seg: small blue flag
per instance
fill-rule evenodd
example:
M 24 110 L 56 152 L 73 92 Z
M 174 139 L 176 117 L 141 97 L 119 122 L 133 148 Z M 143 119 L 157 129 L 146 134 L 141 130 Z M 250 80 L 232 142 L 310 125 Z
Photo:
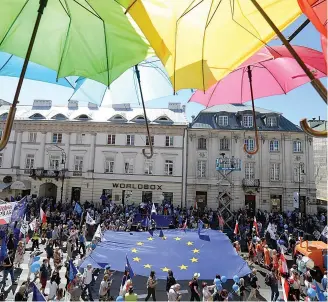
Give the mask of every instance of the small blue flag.
M 153 231 L 154 230 L 150 229 L 148 231 L 151 236 L 153 236 Z
M 127 254 L 126 257 L 126 266 L 127 270 L 129 273 L 131 280 L 134 276 L 134 273 L 128 259 Z
M 198 235 L 200 235 L 202 229 L 203 229 L 204 224 L 201 219 L 200 221 L 199 219 L 198 224 Z
M 2 239 L 0 253 L 0 262 L 4 260 L 7 256 L 8 255 L 7 250 L 7 241 L 6 234 Z
M 16 204 L 12 213 L 11 220 L 11 222 L 13 222 L 22 220 L 26 212 L 27 204 L 27 198 L 26 196 L 21 199 L 21 200 L 16 202 Z M 12 199 L 14 198 L 12 197 L 11 197 Z M 14 201 L 16 200 L 11 200 Z
M 79 203 L 76 202 L 75 204 L 74 211 L 79 215 L 81 215 L 83 211 L 82 212 L 82 208 Z
M 320 301 L 324 302 L 326 301 L 326 297 L 325 297 L 323 292 L 321 290 L 316 281 L 314 281 L 314 283 L 316 287 L 317 296 L 319 301 L 322 302 Z
M 72 260 L 70 260 L 69 263 L 69 279 L 70 281 L 74 280 L 74 279 L 78 272 L 75 266 L 74 265 Z
M 201 235 L 200 233 L 199 238 L 199 239 L 210 242 L 211 240 L 210 241 L 210 236 L 208 235 L 203 234 Z
M 33 285 L 33 294 L 32 301 L 38 302 L 41 301 L 46 301 L 45 297 L 42 294 L 35 284 L 36 283 L 32 283 Z
M 164 237 L 164 234 L 162 228 L 160 231 L 159 237 L 162 238 Z

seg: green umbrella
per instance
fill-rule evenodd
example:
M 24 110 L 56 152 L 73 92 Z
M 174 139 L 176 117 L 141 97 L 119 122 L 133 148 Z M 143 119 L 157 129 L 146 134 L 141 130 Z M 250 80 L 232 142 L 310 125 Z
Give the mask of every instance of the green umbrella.
M 25 58 L 24 64 L 17 89 L 0 144 L 0 151 L 4 148 L 8 140 L 14 118 L 19 95 L 26 69 L 29 60 L 57 71 L 59 78 L 72 75 L 85 77 L 102 83 L 108 86 L 125 71 L 150 56 L 154 54 L 147 41 L 132 19 L 124 14 L 124 9 L 114 1 L 109 0 L 0 0 L 0 50 Z

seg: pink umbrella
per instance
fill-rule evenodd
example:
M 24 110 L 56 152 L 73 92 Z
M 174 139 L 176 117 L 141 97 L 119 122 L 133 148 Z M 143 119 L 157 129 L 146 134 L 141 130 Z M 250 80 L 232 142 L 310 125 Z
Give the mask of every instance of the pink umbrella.
M 310 81 L 309 77 L 305 74 L 303 70 L 290 53 L 285 46 L 277 46 L 273 47 L 265 47 L 259 51 L 240 66 L 223 79 L 204 92 L 199 90 L 194 93 L 189 102 L 196 102 L 208 107 L 220 104 L 235 103 L 242 103 L 252 100 L 253 116 L 256 143 L 256 147 L 254 151 L 248 151 L 244 144 L 244 150 L 249 154 L 253 154 L 257 153 L 259 145 L 255 114 L 254 99 L 259 98 L 286 93 Z M 325 77 L 327 68 L 324 56 L 321 52 L 309 48 L 298 46 L 294 46 L 294 48 L 303 61 L 312 72 L 315 78 Z
M 234 71 L 208 89 L 205 93 L 200 90 L 196 91 L 191 98 L 189 102 L 196 102 L 208 107 L 220 104 L 235 103 L 243 103 L 251 100 L 251 94 L 248 76 L 248 65 L 251 68 L 253 93 L 255 99 L 274 95 L 284 94 L 310 81 L 296 61 L 291 55 L 285 46 L 277 46 L 273 47 L 264 47 L 250 58 Z M 317 78 L 325 77 L 327 72 L 327 67 L 324 56 L 321 52 L 309 48 L 298 46 L 293 46 L 304 62 Z

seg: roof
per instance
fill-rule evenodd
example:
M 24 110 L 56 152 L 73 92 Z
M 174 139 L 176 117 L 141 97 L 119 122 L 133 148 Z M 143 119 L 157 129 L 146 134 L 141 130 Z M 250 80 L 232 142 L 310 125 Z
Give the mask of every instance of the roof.
M 32 105 L 23 105 L 21 106 L 17 106 L 15 120 L 27 120 L 50 121 L 57 120 L 74 122 L 75 121 L 87 120 L 91 122 L 113 122 L 128 123 L 143 122 L 143 108 L 131 108 L 128 110 L 118 110 L 111 107 L 106 107 L 92 108 L 79 106 L 77 109 L 72 109 L 65 106 L 53 106 L 34 110 Z M 171 110 L 167 108 L 146 108 L 147 117 L 151 124 L 187 125 L 188 123 L 184 111 Z M 4 105 L 0 107 L 0 117 L 9 112 L 10 106 Z
M 198 115 L 189 126 L 190 128 L 197 129 L 210 129 L 233 130 L 249 130 L 253 128 L 244 128 L 241 123 L 242 119 L 240 115 L 244 112 L 248 114 L 252 112 L 252 107 L 247 105 L 241 104 L 227 104 L 223 105 L 219 105 L 211 107 L 201 111 Z M 301 128 L 294 124 L 290 121 L 284 117 L 280 113 L 257 107 L 255 107 L 256 115 L 257 116 L 256 120 L 259 131 L 279 131 L 298 132 L 302 132 Z M 220 114 L 228 116 L 229 120 L 228 126 L 219 126 L 217 122 L 217 118 Z M 277 116 L 277 126 L 266 126 L 266 120 L 267 116 Z

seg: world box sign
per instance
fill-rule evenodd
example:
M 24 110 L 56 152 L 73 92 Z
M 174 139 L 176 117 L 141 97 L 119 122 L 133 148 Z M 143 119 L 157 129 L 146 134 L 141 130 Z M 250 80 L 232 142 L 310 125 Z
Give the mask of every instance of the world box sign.
M 113 183 L 113 188 L 131 189 L 140 190 L 157 190 L 162 191 L 162 185 L 158 185 L 140 184 L 131 184 L 117 183 Z

